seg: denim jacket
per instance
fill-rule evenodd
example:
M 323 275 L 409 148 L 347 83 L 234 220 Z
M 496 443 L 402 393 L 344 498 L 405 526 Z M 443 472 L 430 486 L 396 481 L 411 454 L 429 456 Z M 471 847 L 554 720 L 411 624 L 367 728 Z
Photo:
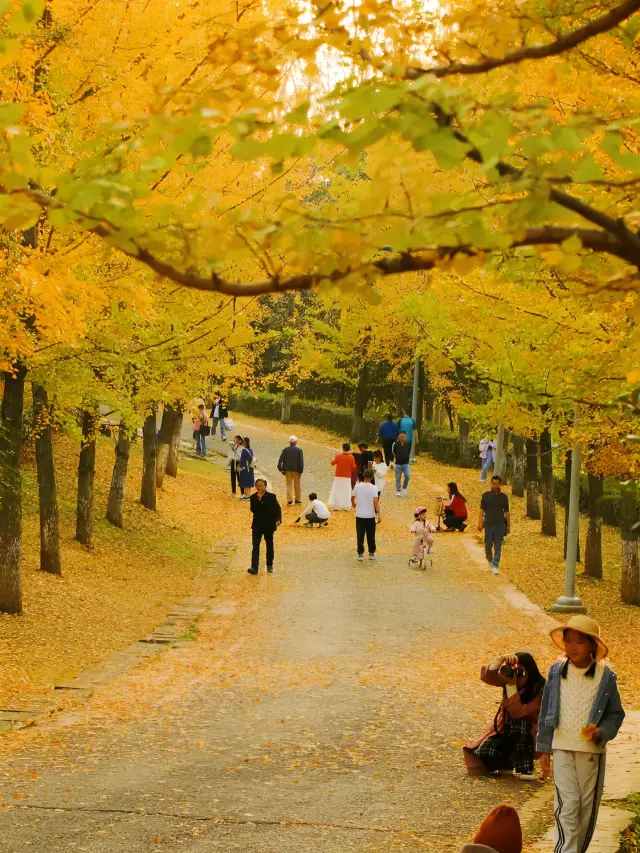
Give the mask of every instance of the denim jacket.
M 620 697 L 614 672 L 605 665 L 601 681 L 587 723 L 592 723 L 599 727 L 602 738 L 601 743 L 604 744 L 616 737 L 625 716 Z M 559 720 L 561 672 L 563 662 L 552 664 L 544 690 L 539 719 L 539 726 L 536 747 L 537 752 L 551 753 L 554 732 Z

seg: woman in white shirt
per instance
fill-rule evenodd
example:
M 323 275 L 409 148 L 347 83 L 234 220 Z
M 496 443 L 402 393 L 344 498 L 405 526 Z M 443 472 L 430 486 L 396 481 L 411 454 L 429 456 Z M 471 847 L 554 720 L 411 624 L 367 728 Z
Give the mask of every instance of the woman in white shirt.
M 375 474 L 375 485 L 378 490 L 378 497 L 380 498 L 386 482 L 386 477 L 390 467 L 385 463 L 382 451 L 376 450 L 373 454 L 373 462 L 371 467 Z
M 320 528 L 328 525 L 328 521 L 330 516 L 330 512 L 325 504 L 319 500 L 316 493 L 313 492 L 308 495 L 310 502 L 302 512 L 300 516 L 296 519 L 296 523 L 300 522 L 303 517 L 307 518 L 307 523 L 303 526 L 311 528 L 316 522 Z

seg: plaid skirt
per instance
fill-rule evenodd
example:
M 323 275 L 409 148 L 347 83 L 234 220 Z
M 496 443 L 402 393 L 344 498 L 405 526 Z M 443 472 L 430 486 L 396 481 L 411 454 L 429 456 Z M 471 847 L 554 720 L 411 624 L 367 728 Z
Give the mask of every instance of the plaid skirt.
M 529 775 L 533 773 L 535 756 L 530 723 L 526 720 L 513 720 L 506 713 L 503 731 L 489 736 L 474 752 L 491 773 L 498 770 L 515 770 L 515 772 Z

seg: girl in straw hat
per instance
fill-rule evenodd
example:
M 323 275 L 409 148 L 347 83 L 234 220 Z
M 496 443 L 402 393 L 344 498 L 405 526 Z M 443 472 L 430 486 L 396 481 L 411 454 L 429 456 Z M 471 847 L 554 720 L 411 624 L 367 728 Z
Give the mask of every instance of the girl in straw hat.
M 566 626 L 559 626 L 551 631 L 551 639 L 566 655 L 565 660 L 552 665 L 543 695 L 536 748 L 541 755 L 540 762 L 545 776 L 550 773 L 552 751 L 555 788 L 555 853 L 585 853 L 592 839 L 603 789 L 607 743 L 616 736 L 625 716 L 618 690 L 615 673 L 602 663 L 608 654 L 608 648 L 601 638 L 599 625 L 587 616 L 579 615 L 571 618 Z

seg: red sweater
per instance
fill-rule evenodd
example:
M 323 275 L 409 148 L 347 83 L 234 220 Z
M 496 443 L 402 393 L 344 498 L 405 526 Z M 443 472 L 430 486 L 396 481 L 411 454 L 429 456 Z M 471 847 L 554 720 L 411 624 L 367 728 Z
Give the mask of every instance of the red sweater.
M 454 517 L 467 518 L 468 514 L 465 500 L 459 495 L 454 495 L 449 504 L 449 508 L 453 510 Z

